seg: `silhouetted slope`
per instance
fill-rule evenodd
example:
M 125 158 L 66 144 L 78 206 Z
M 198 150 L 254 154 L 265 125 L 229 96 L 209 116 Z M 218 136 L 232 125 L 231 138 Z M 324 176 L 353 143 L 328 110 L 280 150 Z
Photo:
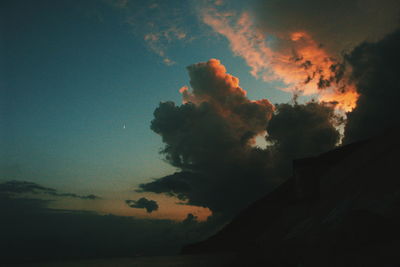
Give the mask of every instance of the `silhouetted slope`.
M 347 145 L 315 157 L 294 161 L 293 176 L 265 197 L 256 202 L 238 216 L 218 233 L 205 241 L 187 246 L 183 249 L 183 253 L 196 253 L 230 251 L 238 253 L 237 264 L 271 264 L 267 266 L 296 266 L 301 263 L 305 266 L 385 266 L 384 264 L 400 263 L 400 259 L 396 257 L 396 252 L 400 250 L 400 180 L 399 170 L 400 158 L 400 131 L 396 129 L 372 139 Z

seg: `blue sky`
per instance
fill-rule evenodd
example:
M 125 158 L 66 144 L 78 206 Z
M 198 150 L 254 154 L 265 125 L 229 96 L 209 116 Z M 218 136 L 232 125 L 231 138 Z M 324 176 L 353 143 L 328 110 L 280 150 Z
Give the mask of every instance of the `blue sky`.
M 154 110 L 161 101 L 181 102 L 180 87 L 190 84 L 185 66 L 218 57 L 232 75 L 239 77 L 241 86 L 248 91 L 249 99 L 269 98 L 273 103 L 290 101 L 290 95 L 274 89 L 274 85 L 258 80 L 249 74 L 250 69 L 242 58 L 234 56 L 226 39 L 217 35 L 196 17 L 196 2 L 187 1 L 182 8 L 182 1 L 169 2 L 168 6 L 161 2 L 151 7 L 151 2 L 137 0 L 131 8 L 122 1 L 15 1 L 3 2 L 1 54 L 3 65 L 1 86 L 4 112 L 1 123 L 2 133 L 1 180 L 26 180 L 68 191 L 112 196 L 120 191 L 134 195 L 131 190 L 138 184 L 172 173 L 176 170 L 164 162 L 158 152 L 162 147 L 161 138 L 149 129 Z M 162 39 L 152 47 L 144 38 L 149 32 L 162 31 L 165 27 L 183 28 L 186 36 L 182 39 L 176 38 Z M 175 63 L 167 66 L 156 49 L 161 49 L 165 55 Z M 163 17 L 156 17 L 155 13 L 157 8 L 162 10 Z M 169 19 L 178 16 L 177 20 Z

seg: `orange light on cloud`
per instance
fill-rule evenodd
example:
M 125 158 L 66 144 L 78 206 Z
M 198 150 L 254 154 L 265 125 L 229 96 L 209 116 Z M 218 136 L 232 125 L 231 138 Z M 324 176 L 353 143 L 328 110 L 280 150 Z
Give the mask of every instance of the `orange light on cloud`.
M 332 102 L 336 103 L 336 107 L 346 112 L 350 112 L 356 107 L 358 98 L 360 96 L 355 87 L 350 85 L 348 89 L 344 92 L 339 94 L 327 92 L 328 93 L 322 93 L 320 96 L 320 101 L 327 102 Z
M 243 58 L 251 70 L 252 75 L 267 82 L 276 80 L 281 81 L 287 86 L 281 90 L 308 95 L 316 95 L 319 101 L 335 103 L 338 110 L 348 112 L 354 109 L 359 95 L 353 84 L 351 86 L 345 72 L 340 78 L 337 74 L 340 65 L 338 60 L 333 57 L 317 42 L 305 31 L 294 32 L 277 36 L 279 43 L 278 48 L 272 49 L 265 37 L 265 34 L 261 32 L 254 26 L 249 13 L 244 12 L 240 16 L 236 16 L 234 12 L 220 12 L 214 8 L 203 9 L 202 16 L 203 22 L 210 26 L 214 31 L 226 37 L 234 54 Z
M 118 216 L 122 216 L 133 217 L 143 219 L 165 219 L 177 221 L 181 221 L 185 219 L 189 213 L 191 213 L 196 216 L 198 221 L 206 221 L 208 217 L 212 215 L 212 211 L 207 208 L 197 206 L 187 205 L 183 203 L 177 203 L 182 201 L 175 198 L 162 195 L 151 195 L 148 199 L 156 200 L 159 205 L 159 209 L 151 213 L 147 213 L 145 209 L 130 208 L 125 202 L 125 199 L 130 198 L 130 194 L 119 193 L 119 196 L 111 195 L 107 198 L 99 199 L 95 201 L 89 201 L 80 199 L 68 198 L 50 202 L 50 208 L 67 210 L 94 211 L 102 215 L 112 214 Z M 141 196 L 137 196 L 138 199 Z

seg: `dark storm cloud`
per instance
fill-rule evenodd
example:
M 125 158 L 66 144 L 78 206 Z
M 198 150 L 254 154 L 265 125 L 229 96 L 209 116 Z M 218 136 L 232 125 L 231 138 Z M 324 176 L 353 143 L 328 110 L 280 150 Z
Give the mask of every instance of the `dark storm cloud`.
M 306 156 L 332 149 L 340 136 L 332 125 L 334 118 L 332 107 L 315 103 L 304 105 L 278 105 L 274 116 L 275 107 L 267 100 L 250 101 L 246 96 L 246 92 L 239 86 L 239 80 L 226 72 L 225 68 L 217 59 L 203 63 L 199 63 L 188 67 L 192 91 L 185 87 L 180 90 L 183 95 L 184 104 L 178 106 L 171 102 L 161 103 L 154 113 L 154 119 L 151 124 L 151 129 L 162 137 L 165 146 L 162 152 L 169 163 L 181 169 L 181 171 L 139 186 L 141 192 L 163 193 L 185 200 L 187 204 L 208 207 L 214 212 L 231 216 L 273 188 L 278 181 L 282 181 L 291 169 L 291 161 L 294 157 Z M 268 141 L 275 143 L 266 149 L 256 148 L 254 138 L 258 135 L 264 134 L 267 129 L 272 133 Z
M 333 125 L 333 121 L 335 117 L 332 107 L 312 102 L 305 105 L 294 104 L 296 105 L 282 104 L 277 105 L 277 114 L 273 116 L 269 124 L 268 130 L 269 136 L 269 140 L 276 142 L 277 149 L 289 159 L 293 159 L 315 155 L 324 151 L 330 150 L 338 143 L 340 136 L 338 132 Z
M 192 184 L 197 180 L 201 179 L 201 177 L 196 177 L 194 173 L 190 172 L 186 172 L 182 171 L 163 177 L 163 179 L 158 179 L 152 182 L 141 184 L 138 192 L 143 192 L 166 193 L 167 195 L 174 196 L 181 200 L 186 200 L 190 190 Z
M 137 200 L 126 200 L 125 202 L 129 207 L 133 208 L 146 209 L 147 212 L 150 213 L 159 209 L 157 208 L 159 207 L 156 201 L 152 200 L 148 200 L 147 198 L 143 197 Z
M 0 194 L 24 194 L 28 193 L 35 194 L 44 194 L 52 196 L 61 197 L 70 197 L 75 198 L 93 200 L 101 198 L 93 194 L 89 195 L 79 195 L 72 193 L 68 193 L 60 192 L 55 189 L 42 186 L 38 184 L 32 182 L 22 181 L 7 181 L 0 184 Z
M 344 50 L 350 49 L 361 42 L 368 40 L 373 41 L 379 40 L 399 26 L 400 18 L 400 2 L 396 0 L 384 0 L 380 1 L 370 0 L 343 0 L 331 1 L 309 0 L 302 1 L 294 0 L 259 0 L 254 10 L 259 24 L 265 32 L 280 35 L 292 32 L 305 31 L 312 35 L 315 40 L 321 43 L 331 52 L 335 52 L 339 54 Z
M 348 114 L 348 119 L 345 131 L 345 143 L 367 138 L 379 133 L 386 129 L 400 126 L 400 113 L 398 104 L 400 97 L 400 70 L 399 66 L 400 58 L 400 29 L 380 41 L 373 43 L 364 43 L 355 48 L 346 58 L 353 70 L 352 76 L 361 95 L 357 103 L 357 107 L 352 113 Z

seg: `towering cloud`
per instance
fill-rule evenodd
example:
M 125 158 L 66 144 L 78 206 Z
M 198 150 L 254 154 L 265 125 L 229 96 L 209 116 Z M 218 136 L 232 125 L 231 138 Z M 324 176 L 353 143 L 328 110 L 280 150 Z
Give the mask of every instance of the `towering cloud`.
M 266 168 L 267 157 L 260 157 L 264 152 L 253 147 L 256 136 L 264 133 L 267 124 L 272 115 L 274 107 L 267 99 L 251 101 L 246 97 L 246 93 L 239 85 L 239 79 L 227 73 L 225 68 L 217 59 L 212 59 L 207 62 L 196 64 L 188 67 L 192 91 L 185 87 L 181 89 L 184 102 L 180 107 L 171 102 L 161 103 L 154 113 L 154 119 L 151 124 L 151 129 L 162 136 L 165 146 L 163 153 L 168 161 L 174 166 L 180 168 L 182 172 L 167 176 L 162 179 L 140 186 L 144 190 L 158 192 L 167 192 L 183 199 L 188 199 L 191 204 L 210 207 L 215 211 L 222 211 L 228 209 L 236 210 L 241 200 L 233 201 L 240 195 L 260 194 L 265 191 L 266 181 L 261 170 Z M 252 176 L 250 182 L 241 178 L 245 176 Z
M 366 42 L 355 48 L 353 52 L 347 56 L 347 60 L 351 65 L 353 69 L 352 78 L 356 83 L 361 95 L 357 103 L 357 107 L 352 113 L 348 114 L 348 119 L 345 131 L 345 137 L 344 141 L 346 143 L 366 138 L 379 133 L 386 129 L 400 126 L 400 114 L 398 106 L 398 102 L 400 98 L 400 70 L 398 66 L 400 59 L 400 30 L 389 35 L 379 42 Z
M 161 103 L 154 113 L 154 119 L 151 124 L 151 129 L 162 137 L 165 146 L 162 152 L 165 156 L 166 160 L 181 171 L 139 186 L 140 190 L 157 193 L 163 193 L 174 196 L 190 204 L 208 207 L 215 213 L 232 215 L 270 190 L 290 169 L 290 161 L 293 156 L 304 156 L 330 149 L 336 144 L 339 134 L 332 125 L 334 118 L 333 107 L 312 102 L 306 105 L 278 105 L 277 109 L 266 99 L 251 101 L 246 96 L 246 91 L 239 87 L 239 79 L 227 73 L 225 68 L 216 58 L 206 62 L 195 64 L 188 67 L 191 89 L 184 87 L 180 90 L 183 97 L 183 105 L 177 106 L 171 102 Z M 255 137 L 265 133 L 266 130 L 272 132 L 268 140 L 271 145 L 266 149 L 255 147 Z
M 164 152 L 172 165 L 189 170 L 194 170 L 208 168 L 214 168 L 220 166 L 221 156 L 227 162 L 235 161 L 239 157 L 247 157 L 248 149 L 254 142 L 254 138 L 265 131 L 265 127 L 272 114 L 274 107 L 268 100 L 251 101 L 246 98 L 246 92 L 239 85 L 239 80 L 235 77 L 226 73 L 225 67 L 216 59 L 211 59 L 210 61 L 189 66 L 188 70 L 193 91 L 191 92 L 186 88 L 181 89 L 185 104 L 177 107 L 171 102 L 161 103 L 154 113 L 155 118 L 152 122 L 151 129 L 162 136 L 166 146 Z
M 225 67 L 216 59 L 188 66 L 191 87 L 180 88 L 184 103 L 178 106 L 171 102 L 161 103 L 154 113 L 151 129 L 162 137 L 165 146 L 162 152 L 169 163 L 178 168 L 178 172 L 141 185 L 139 190 L 172 195 L 188 204 L 209 207 L 214 213 L 233 214 L 271 189 L 276 183 L 290 174 L 292 159 L 311 156 L 334 148 L 340 140 L 338 127 L 344 117 L 337 117 L 335 111 L 340 110 L 348 115 L 345 142 L 358 139 L 378 131 L 396 121 L 384 119 L 389 114 L 396 114 L 394 103 L 398 86 L 394 64 L 397 60 L 396 44 L 397 33 L 377 43 L 366 43 L 358 47 L 346 57 L 342 57 L 342 51 L 356 47 L 362 40 L 379 40 L 394 27 L 399 10 L 397 2 L 386 0 L 379 6 L 372 2 L 361 3 L 354 1 L 323 5 L 316 1 L 310 0 L 303 3 L 288 1 L 259 2 L 255 19 L 249 11 L 239 14 L 225 10 L 221 7 L 207 7 L 202 10 L 201 19 L 216 32 L 227 38 L 234 53 L 242 57 L 251 68 L 253 75 L 266 81 L 279 80 L 286 84 L 285 90 L 307 95 L 316 95 L 318 100 L 303 104 L 281 104 L 274 106 L 266 99 L 251 101 L 246 96 L 246 91 L 240 87 L 238 78 L 226 73 Z M 268 145 L 264 150 L 255 146 L 255 137 L 266 133 Z M 384 10 L 390 9 L 385 16 L 373 15 L 370 10 L 378 8 Z M 376 19 L 370 32 L 366 31 L 362 21 Z M 317 10 L 323 11 L 324 15 L 310 16 Z M 351 27 L 360 31 L 351 36 Z M 384 93 L 378 90 L 379 86 L 387 88 Z M 358 20 L 347 28 L 349 21 Z M 333 17 L 340 21 L 337 26 Z M 338 46 L 340 40 L 345 41 Z

